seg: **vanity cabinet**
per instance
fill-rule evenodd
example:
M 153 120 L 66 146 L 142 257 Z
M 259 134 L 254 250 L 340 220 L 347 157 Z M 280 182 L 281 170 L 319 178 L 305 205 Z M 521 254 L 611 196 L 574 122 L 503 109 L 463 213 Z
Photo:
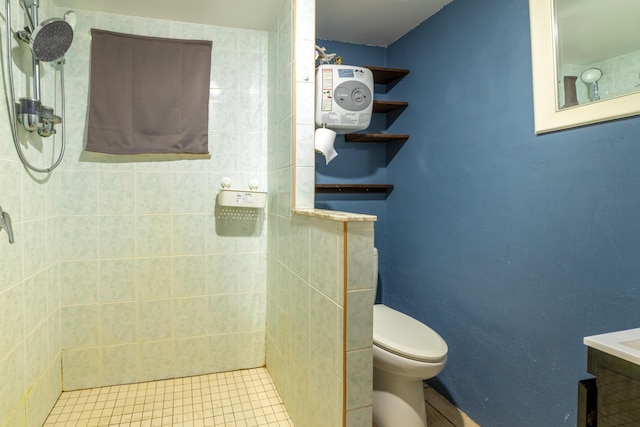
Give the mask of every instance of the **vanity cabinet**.
M 596 377 L 597 389 L 597 427 L 617 427 L 640 426 L 640 366 L 636 364 L 594 348 L 588 346 L 588 361 L 587 371 Z
M 316 193 L 390 193 L 393 189 L 393 184 L 316 184 Z M 382 93 L 386 93 L 409 73 L 409 70 L 383 67 L 369 66 L 364 67 L 372 70 L 376 92 Z M 350 143 L 402 143 L 409 139 L 409 134 L 367 133 L 351 133 L 345 135 L 345 142 Z M 408 107 L 408 102 L 400 101 L 378 100 L 374 99 L 373 104 L 373 114 L 386 114 L 386 127 L 388 127 L 391 119 L 395 117 Z

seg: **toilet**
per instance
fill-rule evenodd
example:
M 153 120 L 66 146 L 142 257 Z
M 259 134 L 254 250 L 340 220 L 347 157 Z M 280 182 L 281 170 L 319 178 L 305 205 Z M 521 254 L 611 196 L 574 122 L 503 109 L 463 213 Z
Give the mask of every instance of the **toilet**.
M 373 422 L 378 427 L 427 427 L 427 422 L 423 386 L 423 380 L 435 377 L 445 367 L 448 349 L 446 342 L 433 330 L 414 318 L 381 304 L 373 304 Z M 378 251 L 374 247 L 374 289 L 377 289 L 378 265 Z

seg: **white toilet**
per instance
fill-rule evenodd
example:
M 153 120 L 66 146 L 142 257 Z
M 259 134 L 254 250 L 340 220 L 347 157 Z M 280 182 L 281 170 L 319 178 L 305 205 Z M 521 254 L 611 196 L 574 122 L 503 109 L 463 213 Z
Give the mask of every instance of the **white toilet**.
M 448 348 L 446 342 L 432 329 L 415 319 L 382 304 L 374 304 L 373 311 L 373 422 L 378 427 L 426 427 L 427 423 L 423 387 L 423 380 L 431 378 L 440 373 L 446 364 Z M 374 289 L 377 288 L 378 266 L 378 251 L 374 247 L 375 275 Z

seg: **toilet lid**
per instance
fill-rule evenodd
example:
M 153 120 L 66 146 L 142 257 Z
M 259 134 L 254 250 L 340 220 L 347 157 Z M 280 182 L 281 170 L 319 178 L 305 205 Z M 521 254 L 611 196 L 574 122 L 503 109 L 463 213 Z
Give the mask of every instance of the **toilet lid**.
M 373 308 L 373 340 L 376 345 L 388 351 L 417 361 L 434 362 L 440 361 L 447 355 L 448 349 L 446 342 L 432 329 L 415 319 L 382 304 L 375 304 Z

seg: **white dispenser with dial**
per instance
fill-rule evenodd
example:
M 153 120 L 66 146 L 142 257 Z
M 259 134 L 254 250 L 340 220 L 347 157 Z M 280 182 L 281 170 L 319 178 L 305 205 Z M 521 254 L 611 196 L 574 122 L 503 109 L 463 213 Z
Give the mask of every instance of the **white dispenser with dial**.
M 348 133 L 366 129 L 370 123 L 373 107 L 374 82 L 372 73 L 368 68 L 346 65 L 325 64 L 318 67 L 316 71 L 316 126 L 329 128 L 340 134 Z

